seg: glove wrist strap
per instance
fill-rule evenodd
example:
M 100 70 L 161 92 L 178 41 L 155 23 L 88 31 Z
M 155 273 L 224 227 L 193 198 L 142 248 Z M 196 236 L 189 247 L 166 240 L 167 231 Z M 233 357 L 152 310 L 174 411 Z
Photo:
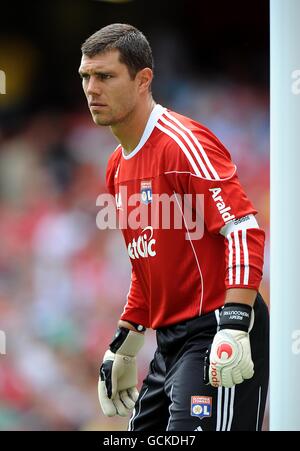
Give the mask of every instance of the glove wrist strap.
M 248 305 L 240 303 L 226 303 L 220 314 L 219 330 L 226 329 L 230 329 L 241 330 L 247 332 L 249 331 L 250 323 L 251 321 L 252 307 Z
M 137 332 L 141 332 L 142 333 L 146 331 L 146 327 L 140 324 L 134 322 L 130 320 L 126 319 L 126 322 L 130 323 L 136 330 Z
M 129 356 L 133 357 L 137 355 L 144 343 L 144 334 L 133 331 L 127 328 L 122 327 L 118 327 L 113 340 L 109 346 L 110 351 L 116 354 L 120 354 Z

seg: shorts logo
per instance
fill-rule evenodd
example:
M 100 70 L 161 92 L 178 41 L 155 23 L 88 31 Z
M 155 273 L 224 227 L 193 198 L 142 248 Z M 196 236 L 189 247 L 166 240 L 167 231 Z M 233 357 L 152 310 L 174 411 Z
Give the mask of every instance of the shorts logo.
M 141 196 L 141 202 L 146 205 L 152 202 L 152 188 L 151 181 L 141 181 L 141 190 L 140 188 Z
M 212 413 L 212 398 L 210 397 L 198 396 L 192 396 L 191 399 L 191 416 L 195 416 L 200 418 L 201 419 L 205 417 L 210 417 Z

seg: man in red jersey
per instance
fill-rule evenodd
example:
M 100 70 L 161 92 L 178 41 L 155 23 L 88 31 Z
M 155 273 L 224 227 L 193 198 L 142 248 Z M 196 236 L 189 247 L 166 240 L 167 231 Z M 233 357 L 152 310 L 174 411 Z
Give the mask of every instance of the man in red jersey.
M 107 125 L 120 143 L 108 162 L 106 187 L 116 200 L 117 210 L 132 267 L 130 290 L 114 336 L 104 356 L 100 371 L 98 389 L 100 403 L 105 416 L 127 415 L 133 410 L 128 429 L 133 431 L 226 430 L 261 430 L 268 386 L 268 310 L 258 291 L 262 275 L 264 243 L 264 235 L 255 218 L 256 212 L 241 186 L 229 152 L 212 132 L 197 122 L 155 103 L 151 91 L 153 72 L 152 52 L 146 37 L 132 25 L 112 24 L 101 29 L 88 38 L 82 46 L 82 58 L 79 72 L 92 117 L 96 125 Z M 144 331 L 149 327 L 156 330 L 157 349 L 139 394 L 137 387 L 136 357 L 144 342 Z M 166 203 L 162 203 L 162 215 L 177 212 L 181 220 L 181 228 L 171 220 L 167 226 L 156 220 L 159 210 L 154 201 L 156 195 L 170 200 L 166 213 Z M 189 207 L 203 222 L 200 235 L 195 238 L 187 220 L 188 209 L 181 201 L 189 195 Z M 138 198 L 143 221 L 132 221 L 135 205 L 132 198 Z M 196 200 L 198 195 L 202 200 L 200 210 Z

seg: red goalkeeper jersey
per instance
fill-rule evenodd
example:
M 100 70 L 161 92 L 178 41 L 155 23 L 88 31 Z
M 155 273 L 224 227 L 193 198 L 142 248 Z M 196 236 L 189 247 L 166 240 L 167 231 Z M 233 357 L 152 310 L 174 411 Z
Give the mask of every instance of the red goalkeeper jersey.
M 120 319 L 135 322 L 154 329 L 171 325 L 210 312 L 224 304 L 226 288 L 250 288 L 258 290 L 262 275 L 264 243 L 264 233 L 259 227 L 254 216 L 257 212 L 247 197 L 238 179 L 236 169 L 226 148 L 209 129 L 191 119 L 156 105 L 151 114 L 138 146 L 127 156 L 119 145 L 108 162 L 107 173 L 107 184 L 109 192 L 115 197 L 117 210 L 132 267 L 131 282 L 126 304 Z M 190 209 L 203 225 L 202 237 L 194 238 L 186 217 L 187 213 L 185 198 L 189 201 Z M 161 219 L 157 222 L 159 211 L 165 219 L 171 218 L 169 225 L 163 224 Z M 154 215 L 154 198 L 165 197 L 166 203 L 156 202 Z M 196 194 L 203 201 L 197 214 Z M 182 220 L 180 228 L 174 219 L 176 211 Z M 172 199 L 168 213 L 168 199 Z M 143 215 L 144 223 L 138 223 Z

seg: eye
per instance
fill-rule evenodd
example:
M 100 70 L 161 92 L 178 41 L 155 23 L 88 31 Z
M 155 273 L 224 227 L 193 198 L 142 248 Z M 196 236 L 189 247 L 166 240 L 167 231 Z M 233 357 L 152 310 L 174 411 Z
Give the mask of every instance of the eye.
M 112 75 L 104 73 L 98 73 L 97 76 L 102 80 L 107 80 L 113 77 L 112 76 Z
M 89 74 L 85 73 L 80 73 L 80 77 L 83 79 L 88 79 L 89 78 Z

